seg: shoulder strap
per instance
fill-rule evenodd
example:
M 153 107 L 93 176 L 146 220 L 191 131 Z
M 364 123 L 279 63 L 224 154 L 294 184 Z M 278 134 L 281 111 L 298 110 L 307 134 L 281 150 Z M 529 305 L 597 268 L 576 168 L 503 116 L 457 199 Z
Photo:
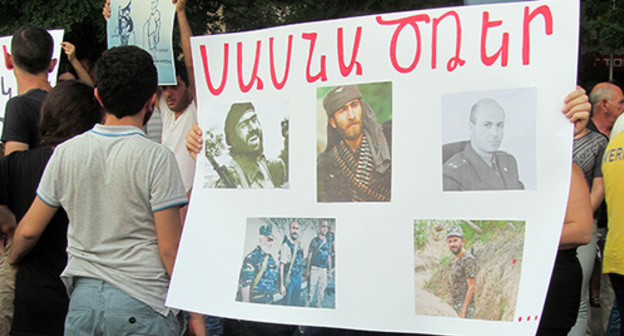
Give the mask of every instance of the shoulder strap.
M 254 279 L 251 286 L 250 293 L 252 293 L 258 283 L 263 275 L 264 271 L 265 272 L 268 262 L 269 255 L 267 254 L 266 254 L 264 259 L 260 270 Z
M 299 243 L 298 240 L 294 247 L 294 250 L 292 251 L 292 255 L 290 264 L 288 272 L 288 274 L 290 274 L 292 270 L 296 256 L 298 248 L 299 248 Z

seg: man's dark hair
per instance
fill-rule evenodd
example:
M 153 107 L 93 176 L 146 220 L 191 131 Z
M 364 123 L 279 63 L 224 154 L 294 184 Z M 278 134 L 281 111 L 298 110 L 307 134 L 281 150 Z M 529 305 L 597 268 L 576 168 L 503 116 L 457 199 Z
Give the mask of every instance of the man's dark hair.
M 106 50 L 96 64 L 97 90 L 105 110 L 118 118 L 138 114 L 148 99 L 157 91 L 157 71 L 150 54 L 135 46 L 121 46 Z
M 188 88 L 189 85 L 189 81 L 188 76 L 187 69 L 184 63 L 180 61 L 175 61 L 175 66 L 176 76 L 179 76 L 182 81 L 183 81 Z
M 47 73 L 53 53 L 53 40 L 49 33 L 44 29 L 36 26 L 22 26 L 13 34 L 11 44 L 11 52 L 14 64 L 21 69 L 31 74 L 35 75 L 45 71 Z
M 103 112 L 101 107 L 93 94 L 93 88 L 87 84 L 74 80 L 67 80 L 61 82 L 48 93 L 42 105 L 39 130 L 42 146 L 55 146 L 69 139 L 90 129 L 97 123 L 102 121 L 103 117 Z

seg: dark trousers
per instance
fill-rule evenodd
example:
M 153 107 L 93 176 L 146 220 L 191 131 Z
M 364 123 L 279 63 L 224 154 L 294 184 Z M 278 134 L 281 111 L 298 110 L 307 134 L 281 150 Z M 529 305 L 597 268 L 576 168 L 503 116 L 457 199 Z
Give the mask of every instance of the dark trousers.
M 616 302 L 618 307 L 624 307 L 624 276 L 619 274 L 613 273 L 609 273 L 609 277 L 613 288 L 614 289 Z M 620 318 L 620 335 L 624 335 L 624 318 Z

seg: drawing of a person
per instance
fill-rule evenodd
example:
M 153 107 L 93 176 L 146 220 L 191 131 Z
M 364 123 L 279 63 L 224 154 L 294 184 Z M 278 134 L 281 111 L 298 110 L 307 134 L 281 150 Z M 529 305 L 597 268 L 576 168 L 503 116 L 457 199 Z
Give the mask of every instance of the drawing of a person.
M 144 30 L 147 35 L 147 39 L 149 48 L 153 55 L 156 55 L 157 46 L 160 41 L 161 15 L 160 11 L 158 9 L 158 0 L 151 0 L 151 11 L 150 16 L 144 25 Z
M 131 15 L 131 5 L 132 1 L 129 1 L 127 5 L 124 7 L 119 6 L 118 13 L 118 22 L 117 33 L 119 34 L 120 40 L 121 45 L 129 45 L 130 36 L 134 33 L 133 21 Z

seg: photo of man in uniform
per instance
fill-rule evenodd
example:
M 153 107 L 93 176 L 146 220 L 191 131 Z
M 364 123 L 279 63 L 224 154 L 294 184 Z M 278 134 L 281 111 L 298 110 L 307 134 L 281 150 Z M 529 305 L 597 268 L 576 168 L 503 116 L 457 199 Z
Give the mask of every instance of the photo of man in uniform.
M 503 151 L 498 151 L 503 139 L 505 124 L 505 112 L 499 103 L 494 99 L 486 98 L 478 101 L 472 106 L 469 119 L 470 141 L 447 144 L 443 146 L 443 191 L 485 190 L 500 190 L 525 189 L 519 178 L 517 162 L 514 156 Z
M 315 307 L 319 308 L 321 307 L 328 281 L 333 280 L 331 252 L 332 243 L 327 235 L 329 231 L 329 224 L 327 220 L 322 220 L 319 225 L 318 236 L 309 243 L 306 271 L 304 277 L 309 277 L 308 296 L 305 306 L 309 307 L 312 303 L 316 291 L 316 300 Z
M 262 225 L 259 230 L 259 243 L 244 259 L 239 280 L 240 296 L 239 301 L 256 303 L 273 304 L 273 298 L 278 289 L 278 267 L 271 253 L 274 240 L 272 225 Z
M 355 85 L 342 85 L 331 88 L 322 99 L 323 108 L 327 117 L 327 141 L 325 149 L 317 158 L 317 202 L 389 202 L 391 198 L 391 175 L 390 122 L 384 123 L 385 129 L 380 124 L 374 111 L 363 99 L 359 88 Z
M 210 139 L 206 140 L 206 156 L 219 176 L 213 187 L 220 188 L 281 188 L 286 186 L 288 181 L 288 121 L 282 121 L 282 136 L 284 140 L 284 146 L 278 157 L 273 159 L 267 159 L 264 154 L 263 131 L 254 106 L 251 102 L 233 103 L 227 114 L 224 127 L 225 141 L 229 149 L 229 161 L 224 166 L 216 162 L 214 156 L 210 151 L 214 146 L 209 145 Z
M 304 264 L 304 253 L 299 239 L 300 225 L 295 219 L 289 225 L 288 235 L 284 236 L 284 240 L 279 253 L 280 294 L 284 295 L 283 304 L 293 306 L 302 306 L 301 295 L 302 276 Z
M 452 266 L 451 287 L 452 304 L 459 317 L 464 318 L 474 318 L 475 311 L 474 298 L 476 287 L 476 259 L 470 252 L 464 249 L 465 242 L 462 228 L 459 226 L 453 226 L 447 229 L 447 243 L 451 251 L 456 259 Z

